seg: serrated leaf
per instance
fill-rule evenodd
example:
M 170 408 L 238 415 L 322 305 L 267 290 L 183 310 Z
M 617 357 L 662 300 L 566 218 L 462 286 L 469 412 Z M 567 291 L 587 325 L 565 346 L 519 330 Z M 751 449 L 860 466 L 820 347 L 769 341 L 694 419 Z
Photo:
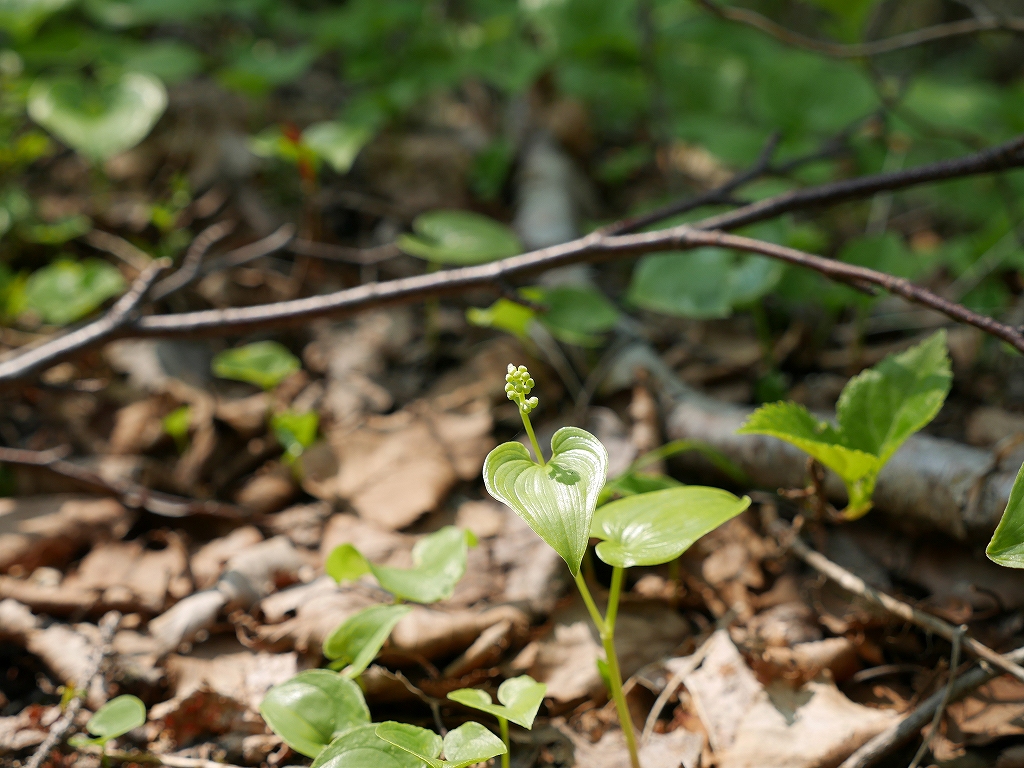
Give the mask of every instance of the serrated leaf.
M 25 285 L 23 298 L 24 308 L 38 313 L 43 322 L 56 325 L 64 325 L 84 317 L 102 305 L 106 300 L 122 293 L 127 285 L 121 273 L 109 263 L 96 259 L 88 259 L 82 262 L 65 259 L 60 259 L 32 273 Z
M 510 228 L 485 216 L 468 211 L 454 210 L 438 210 L 422 214 L 413 221 L 414 234 L 403 234 L 396 243 L 402 251 L 435 263 L 462 266 L 480 264 L 515 255 L 522 251 L 521 243 Z
M 276 341 L 261 341 L 218 353 L 214 358 L 212 364 L 212 371 L 217 377 L 250 383 L 270 391 L 291 374 L 301 368 L 301 362 L 285 347 Z
M 293 750 L 309 757 L 315 757 L 338 735 L 353 728 L 370 722 L 370 715 L 361 691 L 354 682 L 332 671 L 318 669 L 304 671 L 287 681 L 274 686 L 268 691 L 258 709 L 267 723 Z
M 344 544 L 334 549 L 325 562 L 325 572 L 339 582 L 355 580 L 367 573 L 372 573 L 381 587 L 402 599 L 420 603 L 433 603 L 451 596 L 457 583 L 465 573 L 468 547 L 477 542 L 472 534 L 454 526 L 447 526 L 416 541 L 412 550 L 413 568 L 407 569 L 379 566 L 369 562 L 352 545 Z
M 28 113 L 32 119 L 81 154 L 95 162 L 100 162 L 135 146 L 147 136 L 167 107 L 167 93 L 162 83 L 150 74 L 131 72 L 122 76 L 117 82 L 103 86 L 93 86 L 76 79 L 66 79 L 50 82 L 37 80 L 28 93 Z
M 418 757 L 433 768 L 461 768 L 488 760 L 492 757 L 506 753 L 507 749 L 500 739 L 478 723 L 468 722 L 448 732 L 442 741 L 437 735 L 430 731 L 403 723 L 387 722 L 377 726 L 376 735 L 387 742 Z M 436 758 L 443 748 L 444 760 Z
M 578 573 L 589 539 L 590 527 L 599 494 L 605 482 L 608 458 L 606 449 L 594 435 L 575 427 L 562 427 L 551 438 L 552 458 L 543 466 L 535 463 L 524 446 L 517 442 L 504 443 L 491 451 L 485 459 L 483 474 L 486 489 L 491 496 L 512 509 L 563 558 L 575 577 Z
M 376 734 L 378 725 L 370 724 L 354 728 L 341 734 L 318 755 L 310 768 L 422 768 L 426 762 L 407 751 L 382 740 Z M 426 731 L 437 740 L 437 754 L 440 750 L 441 741 L 433 732 Z
M 100 740 L 104 741 L 118 737 L 146 723 L 146 707 L 140 699 L 132 695 L 121 695 L 102 705 L 86 724 L 86 729 Z
M 413 756 L 434 768 L 442 768 L 444 764 L 442 760 L 438 759 L 443 746 L 443 740 L 435 733 L 426 729 L 403 723 L 389 721 L 376 725 L 376 735 L 385 742 Z
M 996 563 L 1010 568 L 1024 568 L 1024 466 L 1021 466 L 1011 490 L 1006 508 L 986 550 L 987 556 Z
M 494 704 L 487 692 L 473 688 L 460 689 L 449 693 L 448 698 L 471 708 L 480 710 L 515 723 L 530 730 L 548 688 L 544 683 L 537 682 L 527 674 L 504 681 L 499 687 L 497 694 L 499 705 Z
M 352 125 L 337 121 L 323 121 L 309 126 L 302 132 L 302 139 L 313 152 L 340 174 L 345 174 L 350 170 L 358 154 L 372 136 L 372 132 L 365 127 Z
M 323 642 L 323 653 L 326 658 L 349 667 L 344 676 L 352 678 L 361 674 L 377 655 L 389 636 L 395 625 L 412 609 L 408 606 L 400 605 L 376 605 L 365 609 L 350 617 L 331 633 Z
M 686 486 L 632 496 L 608 503 L 596 510 L 590 535 L 601 540 L 595 551 L 603 562 L 616 567 L 652 566 L 668 562 L 678 557 L 698 539 L 745 510 L 750 504 L 750 497 L 739 498 L 721 489 L 698 486 Z

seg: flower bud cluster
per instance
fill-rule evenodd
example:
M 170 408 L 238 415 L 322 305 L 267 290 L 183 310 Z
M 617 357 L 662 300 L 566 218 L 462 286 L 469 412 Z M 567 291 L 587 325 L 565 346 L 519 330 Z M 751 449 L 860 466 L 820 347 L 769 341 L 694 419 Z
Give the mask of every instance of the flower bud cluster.
M 523 413 L 528 414 L 538 405 L 538 397 L 527 397 L 535 385 L 535 381 L 530 375 L 526 366 L 521 365 L 517 367 L 509 363 L 505 391 L 508 399 L 518 404 Z

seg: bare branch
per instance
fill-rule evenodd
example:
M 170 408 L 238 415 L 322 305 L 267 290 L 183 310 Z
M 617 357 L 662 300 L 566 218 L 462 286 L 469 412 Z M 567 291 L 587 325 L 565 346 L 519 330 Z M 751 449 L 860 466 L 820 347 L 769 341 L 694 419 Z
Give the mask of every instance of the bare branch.
M 393 257 L 397 256 L 400 252 L 396 245 L 392 243 L 368 249 L 355 248 L 301 239 L 295 239 L 288 245 L 288 250 L 296 254 L 329 261 L 337 261 L 365 266 L 375 264 Z
M 850 45 L 815 39 L 784 27 L 766 16 L 750 9 L 722 6 L 712 0 L 696 0 L 700 5 L 720 18 L 739 23 L 755 28 L 786 44 L 837 58 L 865 58 L 905 49 L 940 40 L 995 31 L 1024 32 L 1024 18 L 1009 17 L 1003 18 L 989 15 L 936 25 L 872 42 Z
M 231 220 L 224 220 L 211 225 L 202 231 L 191 243 L 179 269 L 154 287 L 152 294 L 153 300 L 160 300 L 187 285 L 199 275 L 203 259 L 210 248 L 220 240 L 227 236 L 234 230 L 236 223 Z
M 273 253 L 286 247 L 294 239 L 296 229 L 294 225 L 286 223 L 266 237 L 233 250 L 207 263 L 200 271 L 204 275 L 216 271 L 240 266 Z

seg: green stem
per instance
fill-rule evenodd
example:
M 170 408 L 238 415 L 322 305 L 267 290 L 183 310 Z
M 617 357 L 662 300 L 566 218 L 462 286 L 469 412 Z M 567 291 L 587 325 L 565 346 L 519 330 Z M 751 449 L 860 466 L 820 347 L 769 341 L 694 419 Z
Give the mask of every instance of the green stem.
M 537 463 L 541 466 L 545 466 L 545 460 L 536 437 L 529 417 L 520 405 L 519 410 L 525 429 L 530 440 L 535 454 Z
M 575 577 L 575 581 L 592 620 L 603 638 L 606 630 L 605 622 L 599 611 L 583 578 L 582 573 L 577 573 Z
M 510 746 L 509 727 L 507 718 L 499 716 L 498 717 L 502 740 L 506 748 L 506 752 L 502 755 L 501 762 L 502 768 L 510 768 Z

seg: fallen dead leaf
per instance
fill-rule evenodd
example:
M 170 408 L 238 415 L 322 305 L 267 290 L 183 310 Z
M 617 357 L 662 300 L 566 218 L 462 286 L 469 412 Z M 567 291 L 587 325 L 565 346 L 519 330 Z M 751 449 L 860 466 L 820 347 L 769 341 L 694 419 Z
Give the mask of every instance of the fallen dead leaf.
M 984 745 L 1002 737 L 1024 734 L 1024 684 L 1006 674 L 990 681 L 962 700 L 950 704 L 947 708 L 947 737 L 956 742 L 974 745 Z
M 703 738 L 682 728 L 666 733 L 652 733 L 646 742 L 640 745 L 638 757 L 644 768 L 700 768 Z M 631 764 L 622 731 L 618 729 L 607 730 L 595 744 L 564 726 L 559 729 L 573 742 L 575 765 L 588 768 L 628 768 Z
M 234 530 L 226 536 L 215 539 L 202 546 L 190 559 L 190 569 L 197 589 L 205 589 L 214 585 L 221 574 L 230 558 L 247 548 L 263 540 L 263 534 L 253 526 L 244 526 Z

